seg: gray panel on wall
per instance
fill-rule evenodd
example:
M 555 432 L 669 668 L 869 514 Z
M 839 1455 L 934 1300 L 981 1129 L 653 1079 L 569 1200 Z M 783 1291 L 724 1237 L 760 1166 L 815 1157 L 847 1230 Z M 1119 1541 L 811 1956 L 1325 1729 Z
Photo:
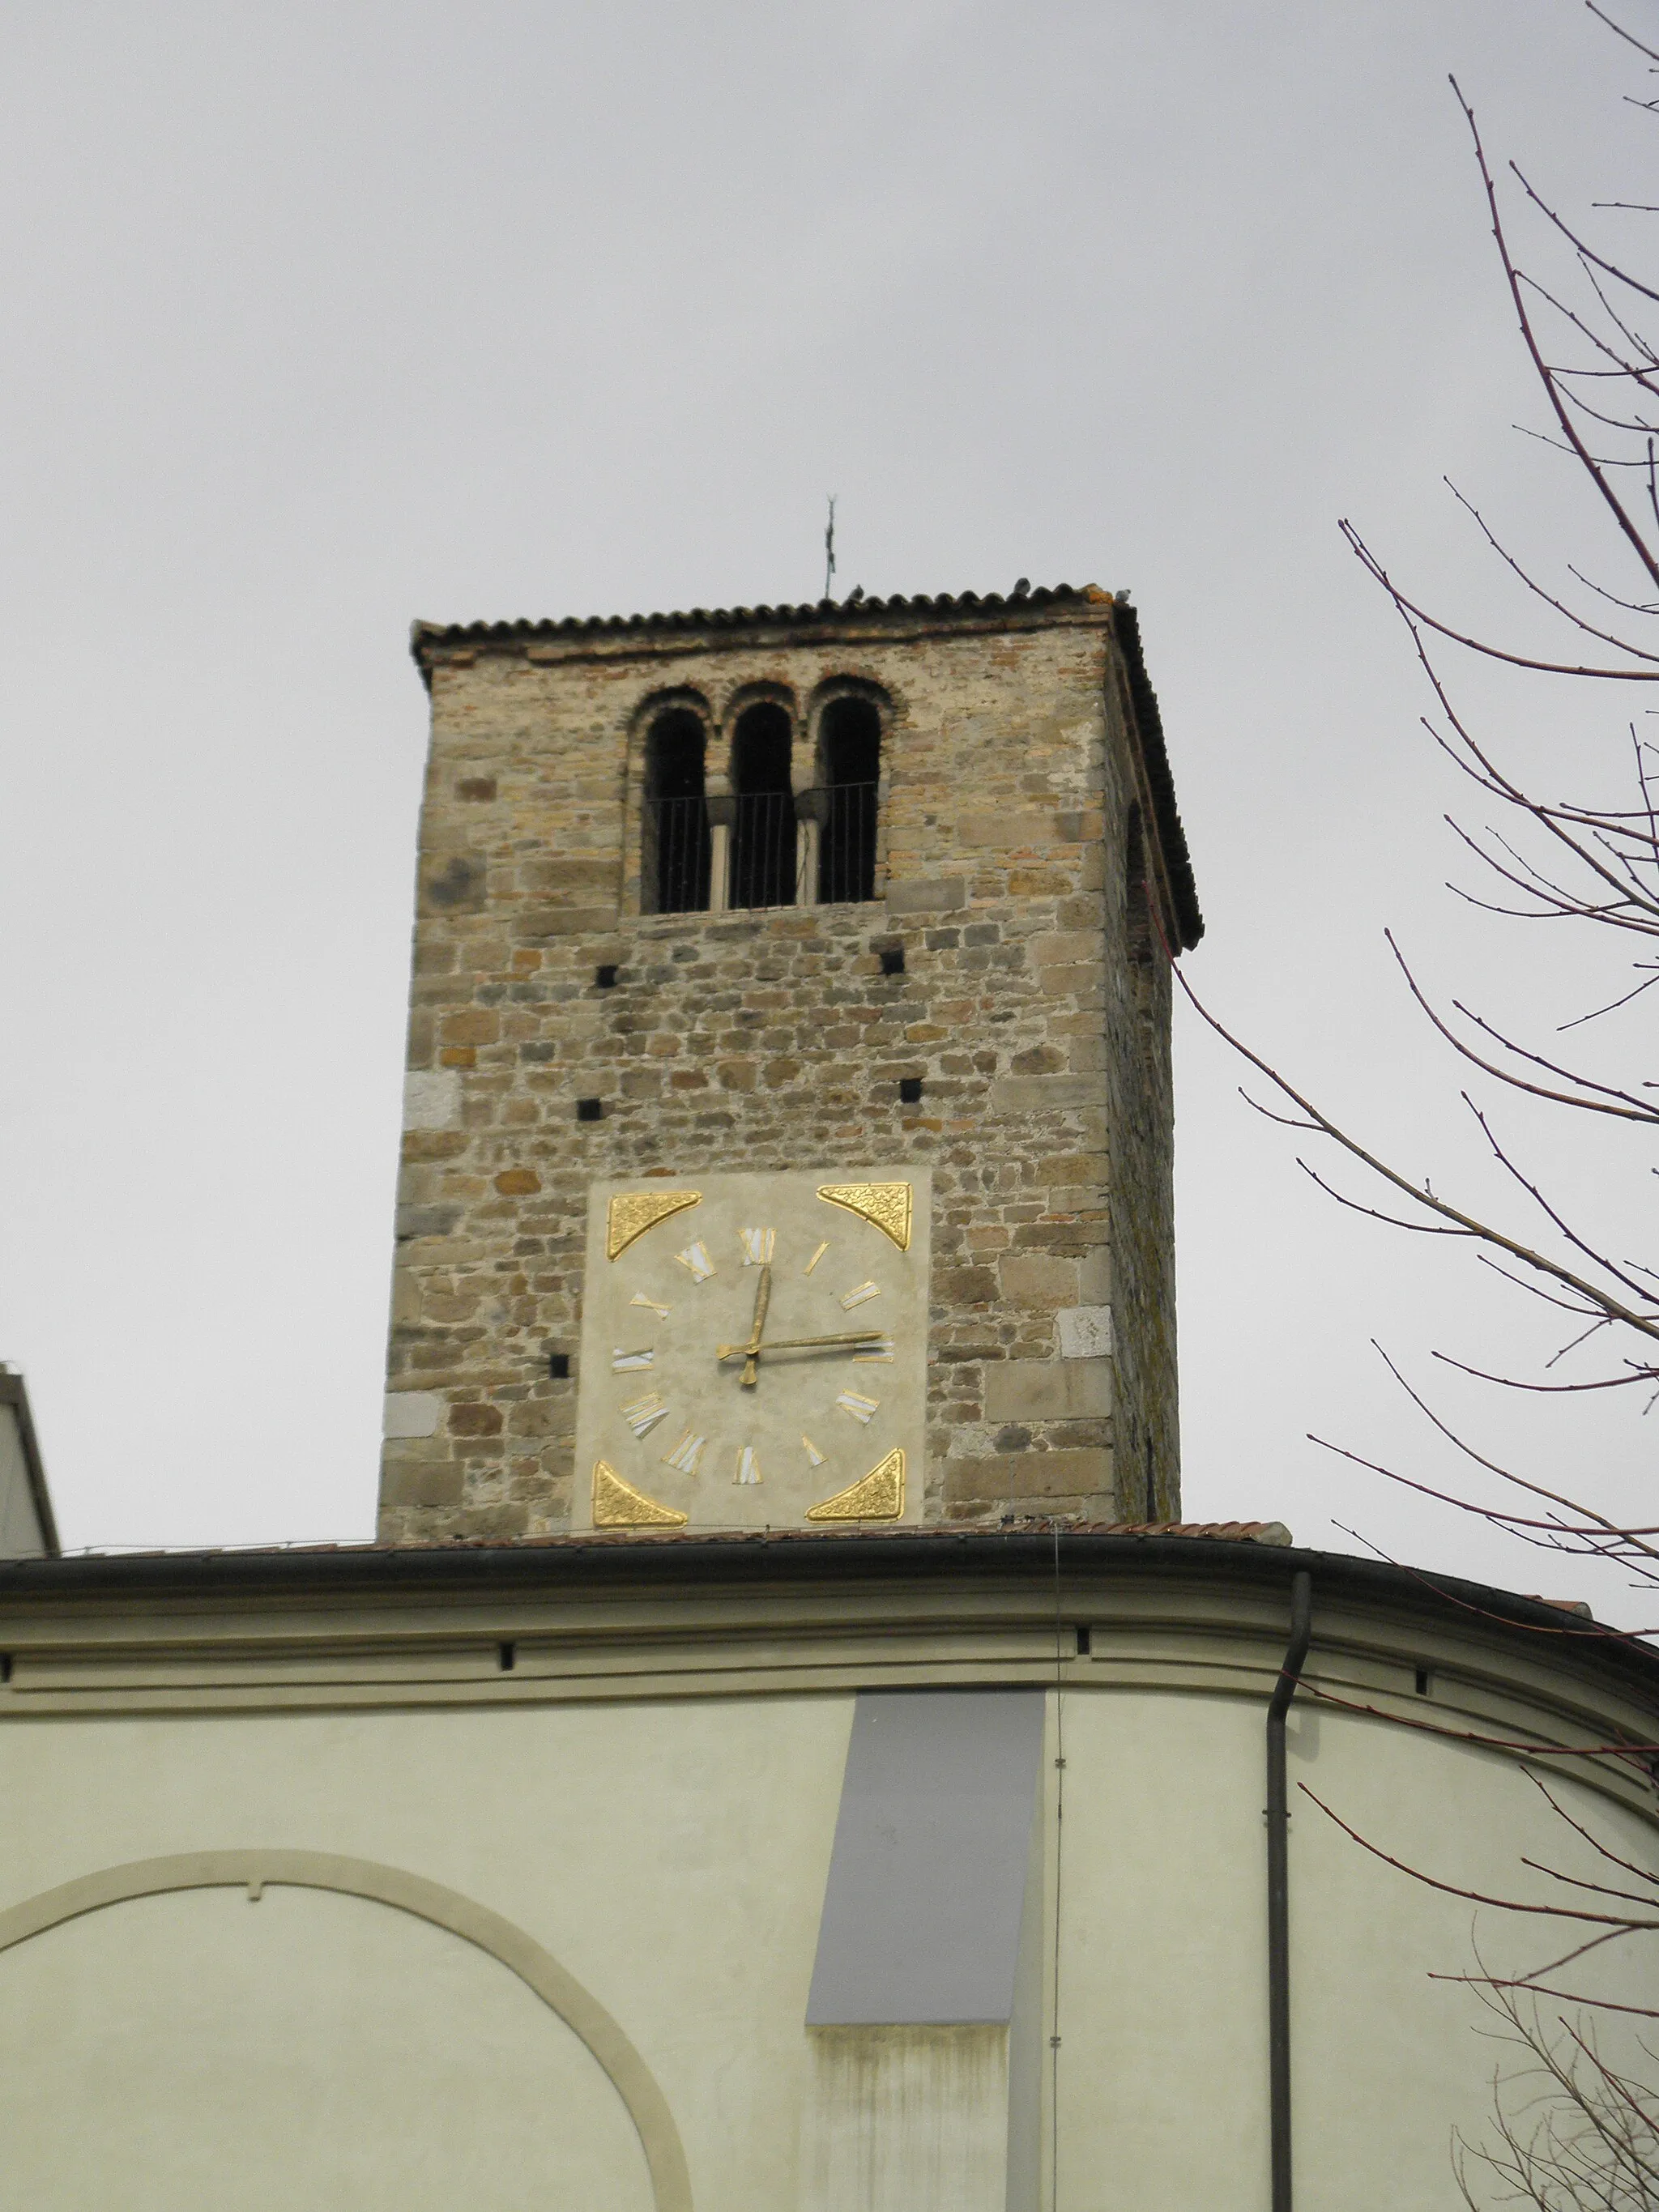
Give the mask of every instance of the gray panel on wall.
M 1044 1725 L 1043 1691 L 1026 1689 L 860 1692 L 857 1699 L 806 2015 L 808 2025 L 1006 2022 L 1011 2019 Z

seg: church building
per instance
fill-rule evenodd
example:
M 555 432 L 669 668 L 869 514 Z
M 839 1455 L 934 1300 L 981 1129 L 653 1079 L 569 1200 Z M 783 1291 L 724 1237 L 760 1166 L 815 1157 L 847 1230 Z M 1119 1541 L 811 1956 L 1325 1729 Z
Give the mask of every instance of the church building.
M 1494 2052 L 1469 1990 L 1471 1893 L 1516 1896 L 1561 1852 L 1565 1805 L 1592 1881 L 1602 1851 L 1659 1873 L 1659 1661 L 1559 1604 L 1296 1546 L 1277 1520 L 1182 1521 L 1176 1352 L 1170 966 L 1203 927 L 1136 613 L 1122 593 L 1016 591 L 595 620 L 416 624 L 413 654 L 430 696 L 377 1539 L 336 1546 L 61 1557 L 21 1380 L 0 1374 L 0 2212 L 1427 2212 L 1455 2199 L 1447 2143 L 1487 2118 Z M 1478 1929 L 1486 1970 L 1526 1962 L 1534 1931 L 1500 1914 Z M 1613 2000 L 1644 2002 L 1638 1961 L 1607 1951 L 1583 1969 Z

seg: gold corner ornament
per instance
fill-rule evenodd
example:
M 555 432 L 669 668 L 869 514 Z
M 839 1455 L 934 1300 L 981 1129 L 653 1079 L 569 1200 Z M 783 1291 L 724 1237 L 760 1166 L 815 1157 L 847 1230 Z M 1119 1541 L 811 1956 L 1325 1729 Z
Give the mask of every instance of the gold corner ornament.
M 608 1204 L 606 1243 L 607 1259 L 614 1261 L 632 1243 L 662 1221 L 700 1202 L 701 1192 L 683 1190 L 626 1193 L 611 1195 Z
M 904 1509 L 905 1456 L 902 1449 L 895 1449 L 867 1475 L 808 1510 L 805 1518 L 812 1522 L 835 1522 L 901 1518 Z
M 912 1219 L 912 1186 L 908 1182 L 831 1184 L 817 1187 L 819 1198 L 865 1218 L 883 1231 L 902 1252 L 909 1249 Z
M 592 1522 L 596 1527 L 681 1527 L 686 1525 L 689 1516 L 650 1498 L 617 1474 L 607 1463 L 601 1460 L 595 1463 L 592 1478 Z

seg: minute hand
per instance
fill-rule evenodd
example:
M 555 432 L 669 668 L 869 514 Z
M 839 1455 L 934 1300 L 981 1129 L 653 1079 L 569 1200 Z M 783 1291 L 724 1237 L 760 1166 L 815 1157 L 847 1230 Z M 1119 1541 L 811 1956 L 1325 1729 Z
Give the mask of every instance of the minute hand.
M 883 1329 L 872 1328 L 866 1331 L 791 1340 L 766 1340 L 763 1348 L 768 1353 L 785 1349 L 830 1347 L 868 1343 L 878 1340 L 886 1333 Z M 750 1348 L 748 1345 L 717 1346 L 716 1357 L 718 1361 L 746 1355 Z

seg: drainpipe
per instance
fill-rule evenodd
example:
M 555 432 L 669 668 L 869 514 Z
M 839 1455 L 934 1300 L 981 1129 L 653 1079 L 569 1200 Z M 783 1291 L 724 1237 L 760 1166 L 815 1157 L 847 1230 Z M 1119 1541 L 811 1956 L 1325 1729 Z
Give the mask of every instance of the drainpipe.
M 1271 2185 L 1271 2212 L 1292 2212 L 1288 1832 L 1285 1721 L 1310 1646 L 1311 1629 L 1311 1575 L 1306 1569 L 1296 1571 L 1291 1583 L 1291 1636 L 1268 1709 L 1266 1727 L 1267 1857 L 1267 1912 Z

